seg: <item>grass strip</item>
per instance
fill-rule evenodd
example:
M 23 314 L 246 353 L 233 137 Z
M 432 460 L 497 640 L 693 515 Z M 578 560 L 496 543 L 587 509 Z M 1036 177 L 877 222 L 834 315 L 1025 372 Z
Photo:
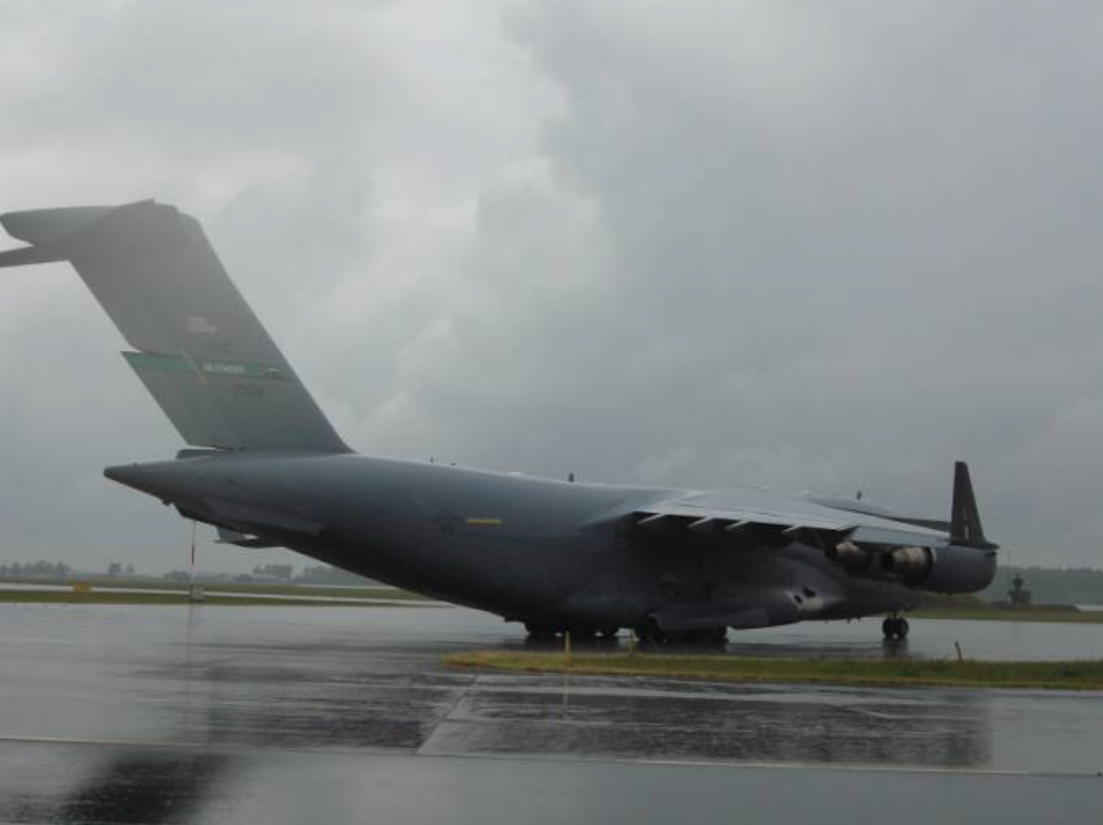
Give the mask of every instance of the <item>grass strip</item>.
M 380 586 L 376 587 L 348 587 L 263 583 L 254 584 L 242 583 L 222 583 L 198 581 L 197 585 L 202 586 L 207 594 L 218 593 L 253 595 L 294 595 L 339 598 L 371 598 L 393 600 L 421 600 L 432 601 L 431 597 L 424 596 L 404 590 Z M 10 583 L 26 585 L 45 585 L 70 587 L 81 584 L 89 585 L 94 589 L 98 587 L 131 588 L 154 591 L 176 591 L 188 588 L 188 582 L 159 580 L 104 577 L 62 578 L 0 579 L 0 583 Z
M 451 654 L 442 659 L 448 666 L 545 673 L 663 677 L 738 682 L 817 683 L 850 686 L 895 686 L 908 687 L 941 686 L 1040 689 L 1103 690 L 1103 660 L 1040 662 L 985 661 L 810 658 L 763 658 L 717 655 L 692 655 L 632 653 L 557 653 L 518 651 L 479 651 Z
M 1103 611 L 1071 610 L 1056 610 L 1050 611 L 1040 610 L 1020 611 L 994 608 L 976 609 L 921 608 L 909 614 L 909 617 L 920 619 L 985 621 L 1103 624 Z
M 0 603 L 96 604 L 131 605 L 178 605 L 191 603 L 187 594 L 149 591 L 142 593 L 99 591 L 81 592 L 52 590 L 48 591 L 22 590 L 0 590 Z M 343 601 L 320 599 L 297 599 L 273 597 L 221 596 L 206 591 L 202 604 L 224 606 L 366 607 L 401 607 L 401 599 L 395 603 Z

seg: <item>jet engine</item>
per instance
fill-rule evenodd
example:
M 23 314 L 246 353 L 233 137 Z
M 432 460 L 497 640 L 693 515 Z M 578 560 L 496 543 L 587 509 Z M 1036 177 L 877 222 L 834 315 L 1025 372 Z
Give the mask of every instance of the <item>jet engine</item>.
M 894 580 L 930 592 L 949 593 L 977 592 L 991 584 L 996 570 L 996 555 L 994 550 L 955 545 L 936 548 L 913 546 L 891 547 L 863 547 L 845 540 L 830 550 L 828 556 L 851 574 L 865 578 Z
M 949 593 L 977 592 L 987 587 L 994 580 L 997 564 L 995 550 L 957 545 L 949 545 L 941 548 L 911 547 L 902 547 L 883 554 L 881 558 L 882 566 L 890 575 L 906 583 L 932 592 Z
M 881 554 L 880 559 L 882 567 L 888 574 L 909 584 L 918 584 L 926 580 L 932 571 L 934 563 L 933 555 L 930 548 L 915 546 L 904 546 Z
M 860 547 L 847 539 L 826 550 L 827 558 L 843 567 L 847 572 L 856 575 L 866 571 L 871 565 L 873 554 L 870 550 Z

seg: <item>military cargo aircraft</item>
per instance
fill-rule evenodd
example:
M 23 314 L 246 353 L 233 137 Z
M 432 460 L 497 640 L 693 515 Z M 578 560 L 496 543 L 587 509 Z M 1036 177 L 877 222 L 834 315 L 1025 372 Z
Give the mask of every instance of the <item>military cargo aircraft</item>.
M 70 207 L 6 213 L 0 219 L 8 233 L 29 245 L 0 254 L 0 267 L 68 260 L 133 349 L 122 354 L 188 445 L 171 460 L 110 466 L 104 475 L 174 506 L 183 517 L 215 526 L 224 541 L 244 547 L 282 546 L 359 574 L 523 623 L 530 635 L 613 636 L 626 627 L 648 642 L 722 640 L 729 629 L 757 628 L 803 621 L 882 616 L 885 637 L 905 637 L 909 626 L 901 614 L 915 605 L 921 592 L 959 593 L 983 590 L 995 575 L 997 546 L 984 537 L 967 467 L 957 463 L 949 521 L 906 517 L 858 500 L 792 496 L 750 486 L 713 491 L 576 482 L 355 454 L 338 435 L 229 278 L 197 221 L 169 205 L 143 201 L 114 207 Z

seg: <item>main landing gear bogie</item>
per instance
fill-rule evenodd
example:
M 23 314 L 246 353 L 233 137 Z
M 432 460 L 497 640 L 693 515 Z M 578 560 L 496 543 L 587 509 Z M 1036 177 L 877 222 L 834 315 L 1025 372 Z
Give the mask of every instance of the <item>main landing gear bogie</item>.
M 890 616 L 885 618 L 882 624 L 883 635 L 885 640 L 903 640 L 907 638 L 909 631 L 909 624 L 906 618 Z
M 634 629 L 635 634 L 641 645 L 648 646 L 654 646 L 715 647 L 723 647 L 727 642 L 727 627 L 723 626 L 681 631 L 664 631 L 653 621 L 647 621 Z
M 578 643 L 582 643 L 598 641 L 603 642 L 615 641 L 621 628 L 613 626 L 598 627 L 594 626 L 580 626 L 564 627 L 525 622 L 525 628 L 529 640 L 533 642 L 550 642 L 569 633 L 572 641 Z

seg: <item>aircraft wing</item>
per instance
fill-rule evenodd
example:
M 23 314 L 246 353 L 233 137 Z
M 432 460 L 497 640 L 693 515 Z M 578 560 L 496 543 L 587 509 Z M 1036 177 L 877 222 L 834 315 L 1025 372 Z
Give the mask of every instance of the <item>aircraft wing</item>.
M 755 488 L 742 488 L 711 493 L 689 493 L 648 503 L 635 509 L 630 516 L 638 529 L 673 534 L 685 531 L 754 545 L 799 542 L 827 548 L 846 540 L 860 545 L 941 547 L 949 543 L 948 533 L 869 514 L 845 511 L 820 505 L 802 499 Z

